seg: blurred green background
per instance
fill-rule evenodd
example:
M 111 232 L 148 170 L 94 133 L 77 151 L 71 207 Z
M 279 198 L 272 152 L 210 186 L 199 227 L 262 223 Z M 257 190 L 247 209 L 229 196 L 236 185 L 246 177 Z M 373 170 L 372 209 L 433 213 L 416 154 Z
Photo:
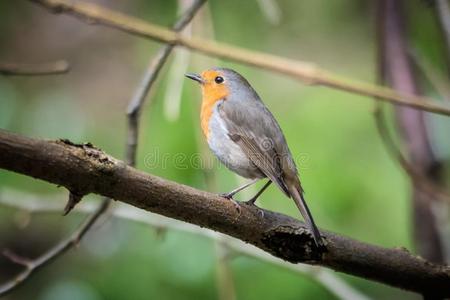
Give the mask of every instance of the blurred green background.
M 374 103 L 371 99 L 322 87 L 308 86 L 281 75 L 192 53 L 186 71 L 197 72 L 214 65 L 230 67 L 245 75 L 279 121 L 298 164 L 310 209 L 320 227 L 367 242 L 386 247 L 404 246 L 412 250 L 408 178 L 386 152 L 377 134 L 372 115 Z M 92 26 L 66 15 L 54 15 L 27 1 L 1 1 L 0 6 L 0 61 L 36 63 L 64 59 L 71 63 L 71 71 L 64 75 L 37 77 L 0 77 L 0 127 L 28 136 L 49 139 L 66 138 L 76 142 L 90 142 L 118 158 L 123 158 L 126 132 L 126 108 L 150 59 L 162 45 L 101 26 Z M 218 299 L 216 245 L 207 238 L 170 230 L 160 235 L 158 230 L 138 223 L 109 218 L 100 222 L 79 246 L 37 273 L 21 287 L 9 295 L 6 299 Z M 333 0 L 307 1 L 276 1 L 280 9 L 280 20 L 265 17 L 260 1 L 211 1 L 194 20 L 193 34 L 251 49 L 316 63 L 322 67 L 346 76 L 373 83 L 376 77 L 375 6 L 368 1 Z M 201 168 L 192 165 L 188 159 L 203 151 L 205 144 L 199 140 L 199 118 L 200 92 L 198 86 L 183 78 L 182 54 L 177 54 L 182 58 L 173 65 L 173 56 L 166 65 L 143 109 L 137 163 L 139 169 L 180 183 L 215 192 L 225 192 L 236 186 L 240 181 L 211 157 L 202 155 L 202 159 L 212 162 Z M 237 299 L 334 299 L 333 295 L 313 279 L 250 257 L 233 256 L 229 265 Z M 75 213 L 63 218 L 60 213 L 31 214 L 13 208 L 0 206 L 0 249 L 9 248 L 23 255 L 35 257 L 72 232 L 85 216 Z M 407 11 L 414 20 L 411 33 L 413 43 L 437 70 L 444 71 L 442 44 L 432 8 L 421 1 L 411 1 Z M 67 196 L 66 190 L 20 175 L 0 170 L 0 198 L 7 199 L 20 190 L 20 198 L 53 199 L 62 205 Z M 147 1 L 98 0 L 97 3 L 164 26 L 170 26 L 177 17 L 177 1 L 157 0 Z M 374 299 L 418 299 L 415 295 L 366 280 L 335 273 L 356 289 Z M 272 186 L 259 200 L 259 206 L 300 218 L 294 205 Z M 0 280 L 6 280 L 19 268 L 0 257 Z M 179 115 L 167 113 L 167 105 L 177 112 L 177 99 L 167 97 L 168 90 L 180 89 Z M 448 157 L 448 140 L 437 146 Z M 86 201 L 98 202 L 99 196 L 89 196 Z M 444 131 L 436 121 L 437 137 Z M 189 158 L 181 162 L 175 159 L 181 154 Z M 205 167 L 208 173 L 209 183 L 205 179 Z

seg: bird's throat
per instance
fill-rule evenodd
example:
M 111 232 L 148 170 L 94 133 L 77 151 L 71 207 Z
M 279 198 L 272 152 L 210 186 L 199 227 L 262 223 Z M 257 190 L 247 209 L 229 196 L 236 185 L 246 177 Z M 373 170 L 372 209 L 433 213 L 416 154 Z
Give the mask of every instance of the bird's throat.
M 211 117 L 214 112 L 214 108 L 217 102 L 225 99 L 228 95 L 228 88 L 224 87 L 218 88 L 202 87 L 202 101 L 200 117 L 201 121 L 201 128 L 204 135 L 208 139 L 210 134 L 209 123 Z

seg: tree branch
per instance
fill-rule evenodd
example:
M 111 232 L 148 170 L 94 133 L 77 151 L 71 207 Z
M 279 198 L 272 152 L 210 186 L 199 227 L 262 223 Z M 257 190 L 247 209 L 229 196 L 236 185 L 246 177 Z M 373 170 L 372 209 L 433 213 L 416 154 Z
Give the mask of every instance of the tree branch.
M 450 194 L 448 190 L 432 181 L 421 172 L 416 169 L 406 158 L 396 144 L 391 136 L 390 136 L 382 106 L 377 104 L 374 111 L 374 119 L 378 133 L 387 151 L 395 161 L 397 161 L 402 168 L 409 177 L 413 184 L 431 197 L 444 201 L 448 201 L 450 204 Z
M 138 87 L 135 94 L 129 104 L 127 109 L 128 123 L 128 135 L 126 159 L 127 163 L 133 166 L 135 163 L 136 152 L 138 136 L 138 126 L 140 114 L 140 110 L 145 99 L 159 74 L 160 71 L 167 60 L 174 47 L 172 44 L 168 44 L 161 48 L 154 58 L 150 62 L 146 72 L 143 77 L 141 82 Z M 195 14 L 205 2 L 207 0 L 196 0 L 192 5 L 180 18 L 173 27 L 173 31 L 180 31 L 191 21 Z
M 78 228 L 71 237 L 61 242 L 56 246 L 36 259 L 30 261 L 25 267 L 24 271 L 8 282 L 0 286 L 0 295 L 3 295 L 11 291 L 25 281 L 33 272 L 57 258 L 79 242 L 92 227 L 100 217 L 104 215 L 108 210 L 111 205 L 111 199 L 107 197 L 103 197 L 102 202 L 89 218 L 83 223 Z M 135 162 L 138 135 L 139 115 L 144 99 L 158 75 L 160 70 L 166 61 L 174 46 L 172 45 L 165 45 L 154 58 L 137 91 L 135 97 L 131 100 L 129 105 L 130 109 L 127 114 L 129 127 L 127 135 L 126 150 L 125 158 L 128 165 L 134 166 Z M 206 0 L 196 0 L 180 17 L 174 26 L 174 30 L 181 30 L 189 23 L 205 1 Z M 19 68 L 15 71 L 21 70 L 23 73 L 26 69 L 29 73 L 34 70 L 35 75 L 41 75 L 45 72 L 51 72 L 60 71 L 63 61 L 38 68 Z M 64 215 L 67 215 L 83 197 L 77 190 L 71 189 L 69 193 L 68 201 L 64 209 Z M 11 259 L 14 258 L 14 254 L 6 256 Z
M 25 269 L 9 281 L 0 285 L 0 296 L 5 295 L 24 282 L 33 272 L 45 266 L 63 254 L 73 246 L 79 243 L 79 242 L 95 223 L 99 217 L 107 210 L 109 202 L 103 202 L 101 206 L 90 216 L 85 221 L 70 237 L 62 241 L 54 247 L 42 255 L 35 259 L 29 259 L 20 257 L 9 251 L 3 253 L 3 255 L 7 257 L 14 262 L 23 265 Z
M 17 75 L 36 76 L 49 75 L 62 74 L 67 73 L 70 69 L 69 62 L 62 60 L 53 62 L 37 64 L 0 63 L 0 74 L 7 75 Z
M 426 295 L 450 296 L 450 267 L 435 265 L 411 254 L 404 249 L 388 249 L 363 243 L 322 230 L 329 252 L 323 253 L 318 252 L 311 236 L 302 222 L 281 214 L 265 211 L 263 219 L 257 209 L 243 205 L 239 214 L 233 204 L 214 194 L 209 193 L 147 174 L 130 167 L 88 144 L 78 145 L 65 141 L 48 141 L 29 138 L 0 130 L 0 168 L 6 169 L 37 178 L 77 191 L 81 194 L 95 193 L 118 200 L 149 211 L 218 231 L 249 243 L 277 257 L 293 263 L 305 263 L 324 266 L 339 271 L 384 283 Z
M 243 255 L 263 261 L 289 270 L 297 274 L 310 277 L 315 280 L 339 299 L 364 300 L 369 300 L 369 297 L 363 294 L 351 286 L 342 279 L 333 271 L 320 267 L 310 266 L 302 264 L 294 264 L 284 261 L 265 252 L 260 249 L 236 239 L 207 229 L 152 213 L 124 204 L 120 204 L 115 207 L 111 214 L 115 217 L 123 220 L 130 221 L 151 226 L 155 228 L 165 228 L 204 237 L 215 241 L 219 241 L 225 244 L 227 248 L 233 251 L 233 257 L 236 255 Z M 12 191 L 7 191 L 6 193 L 2 193 L 0 199 L 0 205 L 16 209 L 22 210 L 29 213 L 51 213 L 60 212 L 62 208 L 61 204 L 57 202 L 57 197 L 50 199 L 41 199 L 36 196 L 29 195 Z M 96 208 L 93 202 L 84 202 L 79 205 L 74 213 L 87 214 L 94 212 Z
M 233 60 L 246 64 L 278 72 L 303 81 L 309 84 L 321 85 L 371 97 L 376 97 L 388 102 L 445 115 L 450 116 L 450 108 L 436 103 L 433 99 L 406 93 L 400 93 L 388 88 L 355 81 L 318 68 L 311 64 L 264 53 L 252 51 L 222 43 L 217 43 L 198 38 L 190 38 L 184 37 L 176 32 L 102 7 L 94 4 L 78 2 L 67 0 L 29 0 L 39 4 L 55 13 L 64 13 L 71 14 L 92 24 L 96 23 L 105 25 L 138 36 L 169 44 L 178 45 L 210 55 Z

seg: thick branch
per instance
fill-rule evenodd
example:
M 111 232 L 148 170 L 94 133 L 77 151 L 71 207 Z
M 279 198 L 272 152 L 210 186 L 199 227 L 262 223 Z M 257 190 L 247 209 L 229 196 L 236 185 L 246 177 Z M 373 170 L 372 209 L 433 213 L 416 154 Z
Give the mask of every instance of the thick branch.
M 239 214 L 233 204 L 215 195 L 144 173 L 128 166 L 90 145 L 76 145 L 66 141 L 47 141 L 28 138 L 0 130 L 0 167 L 9 170 L 44 180 L 77 191 L 81 194 L 96 193 L 115 199 L 146 210 L 215 230 L 252 244 L 273 255 L 293 263 L 300 262 L 325 266 L 335 270 L 381 282 L 394 286 L 429 295 L 450 296 L 450 268 L 446 266 L 438 266 L 412 255 L 404 249 L 387 249 L 363 243 L 322 230 L 329 252 L 322 254 L 316 251 L 313 240 L 303 223 L 287 216 L 268 211 L 261 217 L 259 211 L 251 207 L 243 206 Z
M 366 83 L 359 82 L 339 76 L 318 68 L 311 64 L 264 53 L 252 51 L 222 43 L 217 43 L 197 38 L 190 38 L 184 37 L 176 32 L 167 29 L 90 3 L 75 2 L 68 0 L 29 0 L 40 4 L 55 13 L 66 13 L 74 15 L 93 24 L 94 22 L 118 29 L 131 34 L 170 44 L 176 44 L 210 55 L 233 60 L 243 63 L 278 72 L 298 79 L 311 84 L 317 84 L 367 96 L 379 98 L 388 102 L 411 107 L 427 111 L 450 116 L 450 108 L 436 103 L 430 98 L 417 96 L 412 94 L 397 92 L 391 89 Z
M 260 249 L 228 236 L 200 227 L 135 208 L 125 204 L 115 206 L 111 213 L 113 217 L 124 220 L 148 225 L 156 229 L 163 228 L 204 237 L 216 242 L 224 243 L 226 247 L 233 251 L 232 255 L 233 259 L 236 255 L 243 255 L 257 259 L 286 269 L 300 275 L 307 275 L 315 280 L 339 299 L 364 300 L 369 300 L 369 298 L 351 286 L 338 276 L 335 272 L 324 268 L 299 264 L 294 264 L 284 261 L 265 252 Z M 3 206 L 25 211 L 31 214 L 46 213 L 59 213 L 62 209 L 61 204 L 57 201 L 59 197 L 55 197 L 42 199 L 38 196 L 28 195 L 24 193 L 11 190 L 5 192 L 3 190 L 0 199 L 0 206 Z M 96 208 L 95 203 L 87 201 L 79 205 L 74 213 L 85 214 L 91 214 Z
M 41 256 L 30 261 L 22 272 L 5 284 L 0 285 L 0 296 L 10 292 L 26 280 L 35 271 L 51 262 L 78 243 L 96 222 L 108 209 L 111 203 L 111 199 L 104 196 L 102 202 L 98 207 L 94 213 L 83 223 L 80 226 L 70 238 L 62 241 Z M 130 165 L 134 166 L 135 161 L 138 131 L 139 113 L 145 97 L 159 73 L 174 46 L 172 45 L 165 45 L 152 62 L 135 96 L 130 103 L 131 110 L 128 114 L 129 126 L 128 137 L 127 141 L 126 162 Z M 18 74 L 39 75 L 52 74 L 56 72 L 62 72 L 64 68 L 68 70 L 68 64 L 62 61 L 51 64 L 27 67 L 14 65 L 9 66 L 8 70 L 15 70 L 7 74 Z M 205 0 L 196 0 L 180 17 L 174 26 L 174 30 L 180 30 L 190 22 Z M 81 195 L 75 190 L 71 190 L 69 194 L 69 199 L 64 210 L 64 215 L 67 215 L 81 199 L 83 195 Z M 2 66 L 0 63 L 0 73 L 2 70 Z M 9 259 L 14 258 L 10 254 Z

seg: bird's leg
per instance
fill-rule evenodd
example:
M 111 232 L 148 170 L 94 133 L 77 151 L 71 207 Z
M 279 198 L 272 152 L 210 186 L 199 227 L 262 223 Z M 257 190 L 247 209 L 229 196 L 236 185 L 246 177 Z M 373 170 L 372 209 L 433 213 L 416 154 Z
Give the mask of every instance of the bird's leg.
M 255 202 L 259 196 L 263 193 L 272 182 L 270 179 L 258 192 L 256 195 L 249 200 L 245 202 L 246 204 L 251 205 L 255 205 Z
M 257 178 L 235 189 L 228 193 L 224 193 L 220 194 L 220 196 L 231 200 L 235 194 L 252 185 L 255 183 L 260 179 L 258 178 Z

